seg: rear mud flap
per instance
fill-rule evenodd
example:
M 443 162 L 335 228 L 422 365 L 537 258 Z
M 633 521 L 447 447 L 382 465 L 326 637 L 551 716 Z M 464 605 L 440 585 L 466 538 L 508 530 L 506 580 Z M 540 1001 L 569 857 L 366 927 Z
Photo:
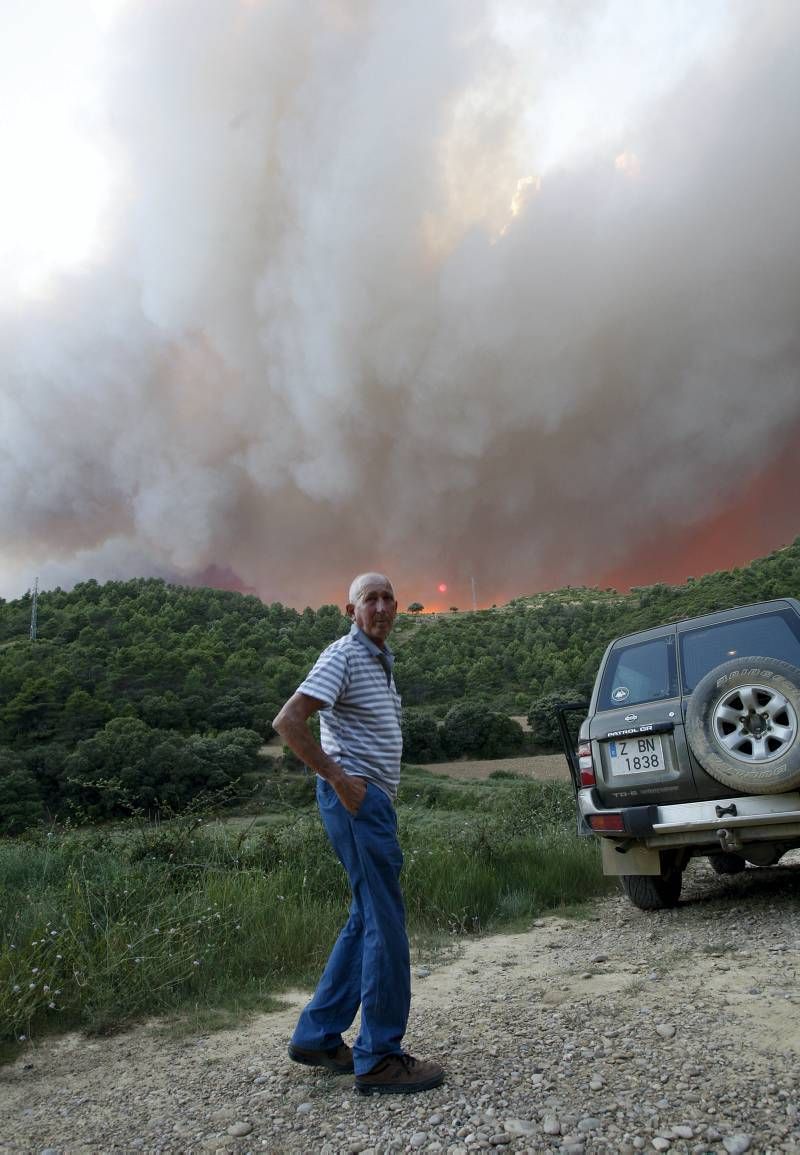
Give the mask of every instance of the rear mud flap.
M 629 875 L 647 875 L 658 876 L 661 872 L 660 852 L 640 845 L 629 845 L 624 852 L 616 847 L 624 847 L 625 843 L 617 843 L 605 838 L 601 838 L 601 847 L 603 874 L 612 876 Z

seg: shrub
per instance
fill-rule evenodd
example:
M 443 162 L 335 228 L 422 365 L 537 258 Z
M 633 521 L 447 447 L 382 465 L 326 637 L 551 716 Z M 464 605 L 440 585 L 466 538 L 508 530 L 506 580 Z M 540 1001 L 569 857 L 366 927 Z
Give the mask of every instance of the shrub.
M 446 754 L 454 759 L 467 755 L 484 758 L 495 758 L 504 757 L 519 751 L 523 742 L 523 731 L 519 724 L 508 716 L 494 711 L 483 703 L 468 701 L 453 706 L 445 716 L 441 734 L 442 745 Z
M 527 718 L 531 731 L 532 740 L 539 749 L 561 750 L 561 738 L 556 710 L 558 705 L 565 702 L 584 700 L 588 698 L 587 691 L 573 688 L 548 693 L 534 700 L 528 711 Z
M 165 808 L 180 809 L 201 793 L 224 789 L 242 775 L 258 768 L 261 737 L 256 732 L 241 728 L 224 731 L 217 735 L 183 735 L 177 731 L 152 729 L 138 718 L 115 718 L 94 736 L 79 743 L 66 762 L 65 773 L 73 806 L 93 819 L 123 814 L 137 806 L 157 812 Z
M 35 824 L 43 815 L 42 801 L 37 781 L 25 767 L 20 757 L 6 749 L 0 749 L 0 834 L 15 834 Z
M 435 761 L 442 756 L 442 746 L 437 722 L 432 716 L 411 710 L 403 710 L 402 722 L 403 757 L 409 761 L 424 763 Z

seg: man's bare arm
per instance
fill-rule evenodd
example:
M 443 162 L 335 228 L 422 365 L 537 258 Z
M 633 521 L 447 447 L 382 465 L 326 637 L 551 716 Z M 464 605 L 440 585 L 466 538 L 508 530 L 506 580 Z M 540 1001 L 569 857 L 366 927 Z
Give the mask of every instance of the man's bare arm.
M 311 716 L 324 706 L 324 702 L 297 691 L 284 705 L 271 724 L 285 742 L 300 759 L 330 784 L 349 813 L 356 815 L 366 791 L 366 783 L 364 779 L 347 775 L 340 765 L 326 754 L 314 737 L 308 725 Z

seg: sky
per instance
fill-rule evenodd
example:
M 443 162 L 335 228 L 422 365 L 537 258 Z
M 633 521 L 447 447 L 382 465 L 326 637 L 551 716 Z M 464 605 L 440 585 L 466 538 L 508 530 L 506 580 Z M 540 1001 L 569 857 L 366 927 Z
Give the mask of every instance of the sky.
M 158 0 L 6 0 L 0 64 L 0 597 L 86 580 L 148 576 L 241 589 L 298 606 L 342 601 L 354 573 L 379 568 L 392 576 L 401 602 L 467 608 L 567 584 L 625 588 L 745 564 L 800 535 L 795 461 L 800 435 L 800 7 L 791 0 L 541 0 Z

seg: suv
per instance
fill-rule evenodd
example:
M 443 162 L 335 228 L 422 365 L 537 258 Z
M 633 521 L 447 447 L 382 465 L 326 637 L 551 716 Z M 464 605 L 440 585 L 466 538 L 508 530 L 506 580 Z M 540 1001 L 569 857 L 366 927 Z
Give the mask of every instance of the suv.
M 577 796 L 579 833 L 599 835 L 604 874 L 619 876 L 628 898 L 643 911 L 675 906 L 680 896 L 683 870 L 692 856 L 707 856 L 718 874 L 738 873 L 749 863 L 766 867 L 800 844 L 800 600 L 785 598 L 710 614 L 616 638 L 605 651 L 575 751 L 566 720 L 570 710 L 586 714 L 586 702 L 561 705 L 558 720 Z

